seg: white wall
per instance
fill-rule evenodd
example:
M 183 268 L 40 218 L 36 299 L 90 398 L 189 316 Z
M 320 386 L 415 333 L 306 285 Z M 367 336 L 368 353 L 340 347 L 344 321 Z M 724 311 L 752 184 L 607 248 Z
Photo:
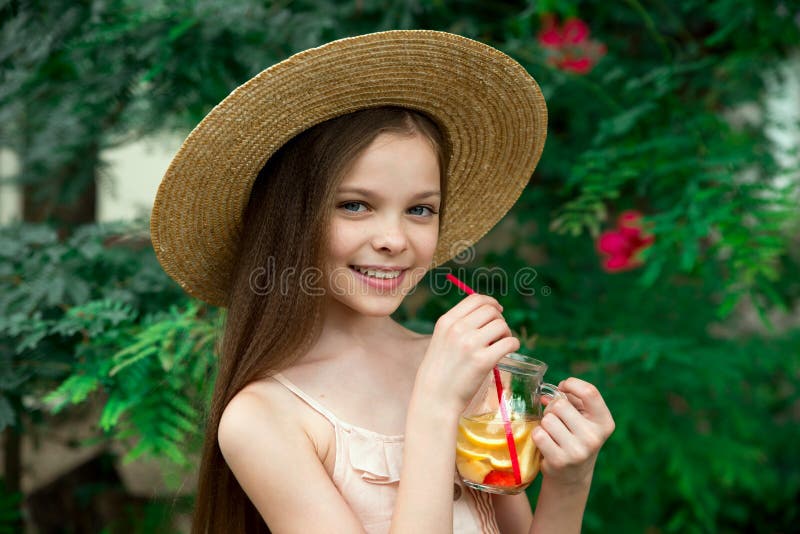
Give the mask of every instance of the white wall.
M 149 217 L 158 186 L 172 158 L 180 146 L 186 135 L 175 134 L 171 135 L 159 135 L 106 151 L 101 155 L 108 166 L 101 174 L 98 181 L 97 219 L 101 221 L 128 220 L 139 217 Z M 22 198 L 18 187 L 9 185 L 0 185 L 0 224 L 6 224 L 22 218 Z M 7 177 L 17 173 L 17 158 L 11 150 L 0 148 L 0 177 Z
M 10 185 L 0 185 L 0 225 L 9 223 L 15 220 L 20 220 L 22 211 L 22 200 L 18 187 Z M 18 163 L 16 155 L 13 151 L 0 147 L 0 180 L 18 173 Z
M 796 166 L 800 163 L 800 153 L 796 152 L 800 149 L 800 115 L 800 49 L 783 65 L 781 79 L 775 76 L 767 78 L 768 97 L 766 103 L 767 121 L 766 134 L 776 146 L 775 154 L 779 164 L 785 168 Z M 776 185 L 785 186 L 791 180 L 799 180 L 798 173 L 776 177 Z
M 160 135 L 107 151 L 103 154 L 103 158 L 108 164 L 108 170 L 99 178 L 97 217 L 98 221 L 127 220 L 139 217 L 149 217 L 159 184 L 172 158 L 177 152 L 185 136 L 175 135 Z

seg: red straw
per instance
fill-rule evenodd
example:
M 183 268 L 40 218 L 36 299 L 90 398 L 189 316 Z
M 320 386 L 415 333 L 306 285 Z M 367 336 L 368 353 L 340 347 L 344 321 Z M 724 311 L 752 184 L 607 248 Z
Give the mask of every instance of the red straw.
M 499 405 L 504 423 L 505 432 L 513 470 L 515 477 L 516 484 L 522 484 L 515 442 L 513 438 L 513 433 L 506 407 L 502 399 L 502 383 L 498 368 L 496 365 L 493 369 L 495 383 Z M 472 294 L 476 292 L 449 272 L 446 276 L 448 280 L 468 294 Z

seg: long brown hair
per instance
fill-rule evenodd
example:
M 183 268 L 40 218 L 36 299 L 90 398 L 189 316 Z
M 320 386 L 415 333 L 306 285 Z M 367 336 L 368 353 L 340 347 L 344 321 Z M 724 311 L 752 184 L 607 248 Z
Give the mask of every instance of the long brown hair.
M 252 533 L 270 533 L 269 529 L 225 462 L 217 441 L 220 418 L 229 401 L 245 386 L 289 367 L 306 352 L 319 336 L 323 317 L 323 303 L 318 291 L 301 290 L 314 280 L 290 279 L 281 286 L 281 277 L 289 273 L 324 272 L 330 214 L 334 206 L 335 191 L 352 163 L 380 133 L 389 132 L 404 135 L 421 134 L 430 141 L 438 156 L 442 194 L 440 225 L 444 214 L 446 195 L 446 175 L 450 152 L 447 140 L 434 121 L 422 113 L 398 107 L 383 107 L 361 110 L 320 123 L 297 135 L 283 146 L 268 160 L 255 181 L 242 221 L 237 267 L 233 275 L 225 325 L 220 345 L 219 367 L 206 425 L 191 534 Z

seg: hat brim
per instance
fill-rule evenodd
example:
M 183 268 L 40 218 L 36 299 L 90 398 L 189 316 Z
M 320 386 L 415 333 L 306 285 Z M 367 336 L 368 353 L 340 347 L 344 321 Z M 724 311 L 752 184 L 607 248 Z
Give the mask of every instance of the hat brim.
M 268 158 L 292 137 L 318 123 L 360 109 L 388 105 L 401 106 L 422 111 L 434 119 L 443 130 L 452 150 L 447 175 L 447 206 L 434 259 L 437 267 L 484 236 L 510 209 L 524 190 L 542 154 L 548 119 L 545 102 L 537 83 L 518 62 L 493 47 L 455 34 L 429 30 L 392 30 L 341 39 L 298 53 L 254 76 L 214 107 L 189 135 L 172 161 L 158 189 L 151 216 L 151 236 L 157 257 L 165 271 L 193 296 L 217 306 L 226 306 L 243 216 L 252 185 Z

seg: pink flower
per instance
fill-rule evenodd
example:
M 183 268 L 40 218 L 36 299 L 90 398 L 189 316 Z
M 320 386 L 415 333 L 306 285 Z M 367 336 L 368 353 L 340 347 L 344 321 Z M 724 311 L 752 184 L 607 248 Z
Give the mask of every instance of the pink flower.
M 555 25 L 542 30 L 539 34 L 538 39 L 542 46 L 550 48 L 557 48 L 563 45 L 563 39 L 560 31 Z
M 629 241 L 623 233 L 612 231 L 602 233 L 598 241 L 598 250 L 601 252 L 617 256 L 626 256 L 630 254 L 630 246 Z
M 573 72 L 580 74 L 584 74 L 588 73 L 591 69 L 593 65 L 588 57 L 584 57 L 579 59 L 567 59 L 561 62 L 560 67 L 563 70 Z
M 654 241 L 653 235 L 642 235 L 641 221 L 642 215 L 636 211 L 630 210 L 620 214 L 617 220 L 617 228 L 603 232 L 596 243 L 596 247 L 599 253 L 604 256 L 602 266 L 607 272 L 619 272 L 629 270 L 641 266 L 642 262 L 639 258 L 639 253 L 650 246 Z
M 633 269 L 639 266 L 638 264 L 630 260 L 630 258 L 623 256 L 611 256 L 603 260 L 602 267 L 608 272 L 621 272 Z
M 566 21 L 562 27 L 562 31 L 563 39 L 566 44 L 581 44 L 588 40 L 589 28 L 585 22 L 576 18 L 571 18 Z
M 579 18 L 571 18 L 567 20 L 559 27 L 553 14 L 547 14 L 542 17 L 542 28 L 537 37 L 540 44 L 546 51 L 548 63 L 564 71 L 579 74 L 587 74 L 606 52 L 606 46 L 602 43 L 589 39 L 589 26 Z

